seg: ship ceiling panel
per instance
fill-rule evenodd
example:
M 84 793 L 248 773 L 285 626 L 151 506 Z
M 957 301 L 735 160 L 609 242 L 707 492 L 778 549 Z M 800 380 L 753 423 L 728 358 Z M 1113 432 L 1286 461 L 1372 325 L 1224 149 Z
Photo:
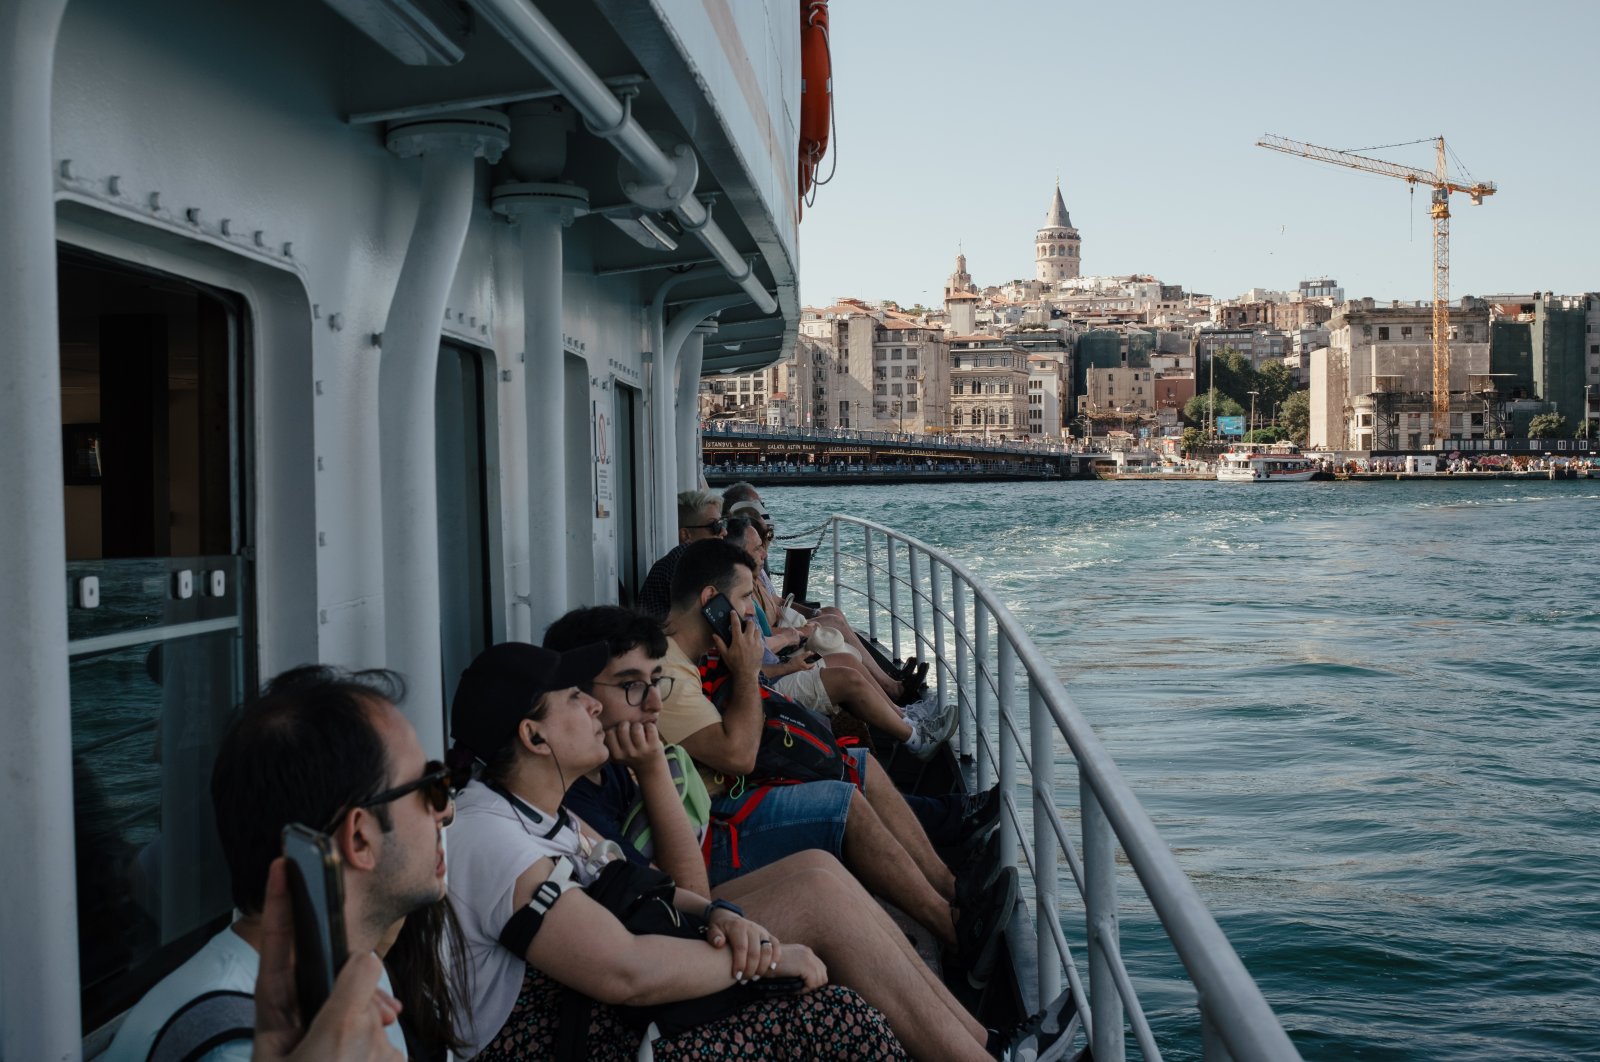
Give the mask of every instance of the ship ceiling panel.
M 701 162 L 698 192 L 716 197 L 712 214 L 733 245 L 756 261 L 757 276 L 777 297 L 784 320 L 799 320 L 795 268 L 755 185 L 671 36 L 647 2 L 635 14 L 608 4 L 545 2 L 536 5 L 598 75 L 612 83 L 635 82 L 640 93 L 631 106 L 641 125 L 667 140 L 691 141 Z M 349 24 L 339 23 L 349 40 L 341 42 L 346 60 L 338 99 L 341 112 L 354 123 L 372 122 L 382 116 L 429 111 L 451 106 L 498 106 L 513 99 L 553 94 L 548 80 L 490 27 L 477 19 L 466 40 L 464 60 L 452 66 L 406 66 Z M 618 178 L 616 148 L 585 130 L 580 122 L 570 141 L 565 179 L 586 190 L 594 213 L 577 223 L 590 245 L 596 274 L 619 269 L 639 270 L 646 291 L 678 269 L 702 263 L 708 254 L 692 233 L 677 234 L 675 249 L 651 251 L 599 214 L 610 209 L 626 211 L 629 205 Z M 690 300 L 737 292 L 739 286 L 718 268 L 697 265 L 697 279 L 675 289 L 674 300 Z M 516 179 L 503 162 L 494 173 L 496 182 Z M 627 19 L 620 32 L 613 27 L 618 17 Z

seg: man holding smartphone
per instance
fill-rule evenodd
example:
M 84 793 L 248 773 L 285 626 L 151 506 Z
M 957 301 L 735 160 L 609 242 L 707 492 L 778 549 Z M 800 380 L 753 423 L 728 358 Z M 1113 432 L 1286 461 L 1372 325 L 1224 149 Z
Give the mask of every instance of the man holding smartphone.
M 668 642 L 662 673 L 673 680 L 658 721 L 661 740 L 682 746 L 696 762 L 712 799 L 713 826 L 707 860 L 712 887 L 807 849 L 820 849 L 841 860 L 870 892 L 894 904 L 959 953 L 976 988 L 986 982 L 1017 896 L 1017 872 L 1006 866 L 989 888 L 957 891 L 955 874 L 943 863 L 909 805 L 870 753 L 857 753 L 859 781 L 805 781 L 798 784 L 747 785 L 745 777 L 755 770 L 767 722 L 764 702 L 772 695 L 761 683 L 762 637 L 754 618 L 755 563 L 745 551 L 723 540 L 692 543 L 681 555 L 672 580 L 672 604 L 665 626 Z
M 415 731 L 395 706 L 403 688 L 397 676 L 377 671 L 350 673 L 313 665 L 284 673 L 244 707 L 222 740 L 212 775 L 213 808 L 239 917 L 184 964 L 155 986 L 129 1013 L 105 1057 L 108 1062 L 146 1062 L 151 1058 L 194 1057 L 203 1062 L 245 1062 L 252 1057 L 255 990 L 267 924 L 263 919 L 269 870 L 281 853 L 284 828 L 297 822 L 325 835 L 340 865 L 347 953 L 355 957 L 373 954 L 406 916 L 441 899 L 445 889 L 442 831 L 452 812 L 446 773 L 441 765 L 427 761 Z M 406 1056 L 406 1040 L 398 1022 L 383 1030 L 391 1046 Z M 395 995 L 385 973 L 376 985 L 386 995 Z M 299 1014 L 301 1027 L 310 1027 L 313 1015 Z

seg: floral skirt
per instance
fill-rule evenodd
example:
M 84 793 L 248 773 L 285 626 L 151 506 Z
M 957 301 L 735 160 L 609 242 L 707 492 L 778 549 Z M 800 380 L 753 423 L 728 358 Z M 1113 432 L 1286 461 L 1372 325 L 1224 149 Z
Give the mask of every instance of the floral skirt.
M 653 1043 L 654 1057 L 661 1062 L 685 1060 L 772 1060 L 776 1062 L 810 1062 L 814 1060 L 908 1060 L 883 1015 L 851 990 L 831 984 L 813 992 L 758 1001 L 729 1017 Z M 530 965 L 507 1023 L 473 1062 L 521 1062 L 556 1058 L 557 1029 L 565 988 Z M 592 1004 L 586 1058 L 595 1062 L 633 1062 L 641 1037 L 624 1023 L 611 1005 Z

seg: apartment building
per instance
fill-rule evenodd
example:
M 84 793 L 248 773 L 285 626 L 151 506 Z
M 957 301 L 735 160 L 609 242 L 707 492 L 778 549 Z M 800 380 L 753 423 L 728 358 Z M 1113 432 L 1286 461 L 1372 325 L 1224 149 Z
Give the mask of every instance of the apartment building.
M 1016 437 L 1027 433 L 1028 353 L 1004 337 L 985 335 L 957 335 L 950 338 L 950 430 L 957 435 L 996 437 Z

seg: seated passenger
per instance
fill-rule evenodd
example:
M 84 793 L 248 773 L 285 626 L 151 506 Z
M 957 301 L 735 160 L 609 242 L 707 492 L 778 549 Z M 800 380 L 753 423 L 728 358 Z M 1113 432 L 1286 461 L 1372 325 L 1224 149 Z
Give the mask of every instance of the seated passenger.
M 442 765 L 427 763 L 415 731 L 395 706 L 402 687 L 397 675 L 376 671 L 345 673 L 326 667 L 302 667 L 279 676 L 242 709 L 222 740 L 212 774 L 211 797 L 239 917 L 154 988 L 129 1012 L 104 1058 L 111 1062 L 144 1062 L 159 1048 L 162 1058 L 183 1056 L 171 1039 L 184 1031 L 172 1018 L 185 1011 L 195 1025 L 207 1020 L 193 1006 L 220 992 L 238 994 L 218 1005 L 233 1005 L 254 992 L 264 938 L 263 903 L 271 866 L 280 855 L 282 830 L 290 823 L 307 824 L 331 836 L 342 861 L 348 952 L 355 957 L 378 950 L 403 918 L 439 902 L 444 894 L 443 827 L 450 814 L 449 786 Z M 251 1006 L 245 1005 L 245 1020 L 221 1025 L 211 1047 L 195 1057 L 206 1062 L 232 1062 L 251 1058 Z M 405 1055 L 406 1041 L 399 1023 L 384 1030 L 392 1047 Z M 378 989 L 401 998 L 384 971 L 377 978 Z M 451 1001 L 447 992 L 437 1002 L 448 1030 Z
M 918 758 L 926 760 L 948 739 L 958 721 L 953 707 L 936 715 L 930 711 L 918 716 L 897 707 L 867 673 L 857 652 L 841 641 L 826 660 L 798 649 L 786 662 L 771 655 L 772 639 L 768 638 L 768 656 L 763 656 L 762 677 L 783 695 L 827 716 L 841 709 L 899 740 Z M 764 525 L 754 518 L 735 516 L 728 519 L 726 541 L 745 549 L 760 572 L 767 555 Z M 765 629 L 769 617 L 778 613 L 782 604 L 771 600 L 758 580 L 755 586 L 755 617 Z
M 614 1005 L 646 1006 L 703 999 L 730 987 L 769 978 L 797 978 L 805 990 L 769 995 L 723 1017 L 656 1041 L 656 1058 L 905 1058 L 882 1016 L 848 989 L 827 985 L 827 969 L 807 946 L 786 943 L 733 908 L 678 888 L 671 901 L 678 911 L 707 918 L 705 939 L 634 933 L 580 887 L 598 879 L 615 848 L 563 808 L 568 784 L 604 764 L 608 754 L 598 718 L 600 704 L 576 687 L 590 683 L 609 660 L 603 644 L 563 654 L 509 642 L 482 652 L 462 675 L 452 706 L 453 761 L 473 760 L 480 773 L 460 794 L 451 839 L 450 893 L 460 913 L 473 978 L 471 1019 L 462 1027 L 469 1057 L 489 1062 L 538 1058 L 632 1059 L 639 1039 Z M 577 998 L 579 1018 L 566 1008 Z
M 822 849 L 842 861 L 872 893 L 896 905 L 950 947 L 958 947 L 976 982 L 986 980 L 996 955 L 1000 934 L 1016 899 L 1016 868 L 1004 867 L 994 888 L 956 897 L 955 876 L 940 859 L 911 809 L 870 752 L 850 752 L 856 780 L 782 784 L 783 778 L 748 777 L 757 769 L 768 727 L 767 709 L 788 703 L 760 682 L 761 639 L 753 618 L 754 561 L 742 550 L 722 540 L 693 543 L 683 552 L 673 578 L 672 608 L 665 627 L 669 642 L 663 669 L 673 682 L 658 724 L 662 739 L 684 746 L 699 767 L 714 801 L 708 865 L 713 886 L 805 849 Z M 732 604 L 729 641 L 714 633 L 702 610 L 720 594 Z M 778 720 L 777 729 L 788 735 L 789 726 Z M 768 744 L 769 755 L 784 755 Z
M 831 979 L 855 990 L 884 1013 L 901 1042 L 918 1059 L 981 1059 L 1005 1045 L 1000 1034 L 984 1028 L 964 1010 L 912 948 L 905 935 L 841 864 L 827 853 L 811 850 L 787 857 L 709 891 L 713 897 L 737 902 L 749 916 L 790 940 L 810 944 L 828 966 Z M 682 886 L 698 892 L 707 889 L 701 846 L 691 823 L 681 791 L 701 784 L 693 771 L 675 786 L 656 727 L 663 688 L 669 693 L 674 682 L 662 674 L 667 642 L 656 623 L 640 613 L 605 606 L 572 611 L 549 627 L 544 647 L 562 652 L 603 641 L 611 658 L 588 689 L 601 705 L 600 719 L 611 760 L 572 783 L 566 806 L 603 835 L 617 841 L 630 858 L 642 858 L 623 823 L 642 812 L 650 820 L 653 860 Z M 1036 1027 L 1011 1046 L 1044 1048 Z
M 795 620 L 804 619 L 832 628 L 851 646 L 867 673 L 895 703 L 912 707 L 910 714 L 915 717 L 939 707 L 924 700 L 927 664 L 910 661 L 900 675 L 890 675 L 868 649 L 840 610 L 830 606 L 813 610 L 800 602 L 791 602 L 790 608 L 796 612 Z M 745 481 L 729 486 L 722 495 L 724 516 L 746 515 L 759 519 L 769 531 L 774 529 L 773 521 L 765 508 L 755 487 Z M 764 566 L 758 570 L 758 579 L 773 598 L 778 597 Z
M 654 563 L 640 589 L 637 600 L 639 610 L 658 619 L 664 618 L 668 610 L 672 573 L 685 547 L 694 541 L 723 537 L 725 530 L 720 496 L 709 490 L 682 491 L 677 497 L 678 531 L 679 544 Z

